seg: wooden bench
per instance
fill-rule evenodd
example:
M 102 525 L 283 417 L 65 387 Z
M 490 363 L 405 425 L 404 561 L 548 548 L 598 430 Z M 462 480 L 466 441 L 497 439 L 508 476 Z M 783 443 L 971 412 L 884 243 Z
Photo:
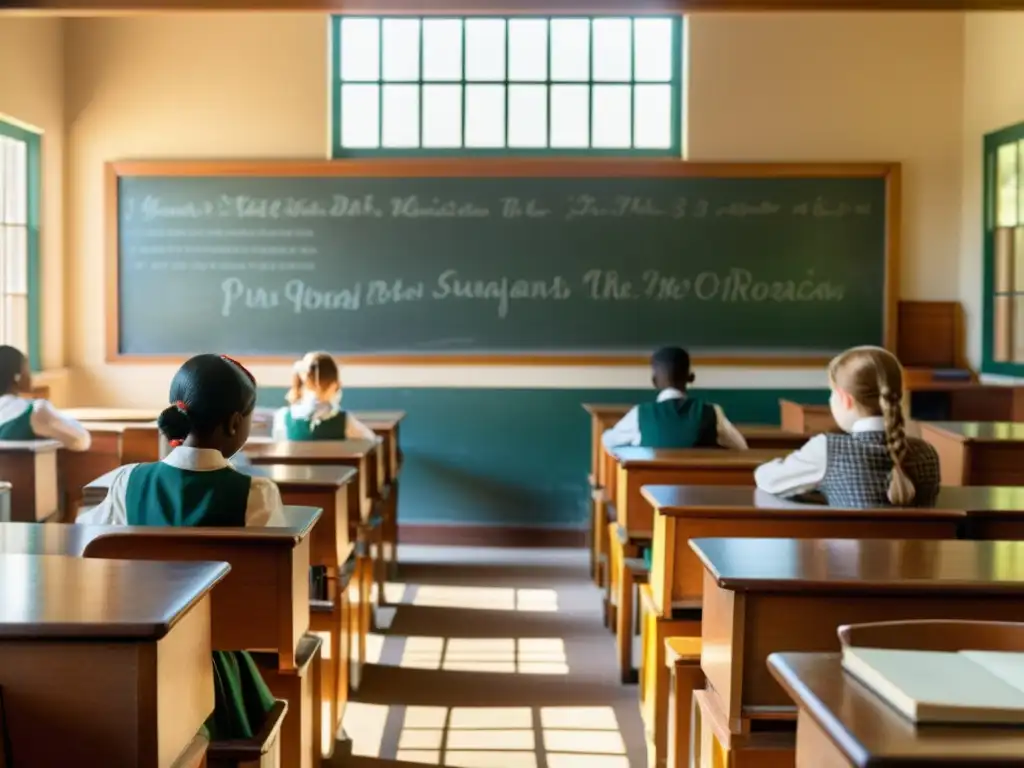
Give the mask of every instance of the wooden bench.
M 214 650 L 251 650 L 273 694 L 289 702 L 289 712 L 282 729 L 282 753 L 285 764 L 309 768 L 321 760 L 320 639 L 309 634 L 309 557 L 311 533 L 322 512 L 308 507 L 285 507 L 285 526 L 258 528 L 216 528 L 0 524 L 0 553 L 55 554 L 111 559 L 191 561 L 225 561 L 232 569 L 212 596 L 212 642 Z M 80 591 L 73 588 L 71 598 Z
M 839 648 L 837 629 L 842 624 L 911 619 L 947 619 L 1021 621 L 1024 617 L 1024 543 L 1002 542 L 895 540 L 800 540 L 778 539 L 696 539 L 690 544 L 704 565 L 701 666 L 707 681 L 707 699 L 724 720 L 730 734 L 743 735 L 785 728 L 790 742 L 790 766 L 795 739 L 796 708 L 771 675 L 765 660 L 775 652 L 836 652 Z
M 667 734 L 673 730 L 668 715 L 669 677 L 664 658 L 666 638 L 700 635 L 704 567 L 689 546 L 692 539 L 716 537 L 735 539 L 774 537 L 794 539 L 815 538 L 886 539 L 954 539 L 967 516 L 960 510 L 904 508 L 848 509 L 788 501 L 747 486 L 645 486 L 641 494 L 655 512 L 651 565 L 649 599 L 642 601 L 642 675 L 646 683 L 641 690 L 641 710 L 652 718 L 647 724 L 653 738 L 649 748 L 655 757 L 655 765 L 665 765 L 668 749 Z M 690 717 L 689 705 L 682 709 L 683 717 Z
M 0 441 L 0 480 L 11 482 L 10 510 L 12 522 L 39 522 L 57 519 L 61 510 L 58 468 L 58 453 L 60 446 L 59 442 L 48 440 L 33 441 Z
M 935 447 L 940 459 L 942 485 L 1024 485 L 1024 424 L 1009 422 L 919 422 L 920 436 Z
M 17 764 L 39 768 L 63 768 L 86 759 L 92 765 L 162 768 L 179 764 L 214 707 L 213 671 L 211 661 L 211 616 L 214 587 L 229 573 L 229 566 L 221 562 L 185 563 L 119 562 L 56 556 L 5 554 L 0 555 L 0 579 L 5 595 L 0 602 L 0 684 L 4 693 L 4 714 Z
M 634 447 L 622 447 L 611 452 L 616 464 L 614 485 L 616 522 L 609 524 L 609 543 L 615 565 L 610 569 L 609 600 L 614 606 L 616 640 L 621 679 L 625 682 L 635 682 L 637 674 L 632 661 L 632 651 L 635 626 L 630 608 L 633 600 L 632 594 L 627 594 L 621 564 L 627 558 L 639 556 L 643 548 L 650 545 L 654 524 L 654 510 L 643 497 L 641 490 L 644 485 L 655 484 L 701 485 L 706 484 L 753 484 L 753 471 L 760 464 L 786 454 L 785 450 L 760 449 L 743 451 L 719 449 L 653 449 Z

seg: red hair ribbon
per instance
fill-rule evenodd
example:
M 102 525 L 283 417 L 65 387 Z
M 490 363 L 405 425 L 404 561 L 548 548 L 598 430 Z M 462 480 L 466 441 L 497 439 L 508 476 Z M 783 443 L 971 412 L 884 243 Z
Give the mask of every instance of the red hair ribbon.
M 184 440 L 170 440 L 168 445 L 172 448 L 175 448 L 180 446 L 184 444 Z
M 179 400 L 174 403 L 177 410 L 178 410 L 183 414 L 187 414 L 188 410 L 186 405 L 183 400 Z
M 230 357 L 223 354 L 219 356 L 224 360 L 231 363 L 239 368 L 243 372 L 253 385 L 257 384 L 254 376 L 247 368 L 237 361 Z

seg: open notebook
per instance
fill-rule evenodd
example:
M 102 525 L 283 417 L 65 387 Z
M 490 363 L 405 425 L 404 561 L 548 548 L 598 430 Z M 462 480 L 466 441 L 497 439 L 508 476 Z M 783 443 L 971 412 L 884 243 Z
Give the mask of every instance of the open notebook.
M 843 667 L 910 720 L 919 723 L 963 723 L 990 724 L 1024 723 L 1024 653 L 981 651 L 941 652 L 877 649 L 861 647 L 848 647 L 843 650 Z

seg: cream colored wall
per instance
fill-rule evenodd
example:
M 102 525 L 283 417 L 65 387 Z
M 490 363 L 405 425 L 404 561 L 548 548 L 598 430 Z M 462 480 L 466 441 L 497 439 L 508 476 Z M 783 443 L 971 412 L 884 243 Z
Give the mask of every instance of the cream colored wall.
M 962 109 L 963 16 L 956 14 L 796 14 L 778 15 L 712 14 L 689 19 L 688 151 L 693 159 L 820 160 L 898 160 L 905 163 L 903 269 L 903 295 L 914 298 L 957 297 Z M 325 157 L 327 142 L 327 22 L 322 16 L 260 15 L 82 19 L 67 20 L 68 213 L 69 274 L 70 358 L 77 368 L 74 392 L 81 402 L 143 405 L 161 403 L 172 369 L 164 366 L 112 366 L 104 363 L 103 248 L 103 162 L 125 158 Z M 349 367 L 345 378 L 350 385 L 641 387 L 648 383 L 644 369 L 389 367 Z M 760 370 L 756 374 L 723 368 L 699 372 L 701 385 L 725 387 L 823 386 L 822 371 Z M 284 384 L 288 369 L 277 365 L 255 371 L 263 382 Z
M 969 351 L 972 361 L 980 364 L 982 327 L 982 164 L 983 138 L 985 134 L 1024 121 L 1024 13 L 982 13 L 968 15 L 965 28 L 964 89 L 964 111 L 962 153 L 963 180 L 961 206 L 960 279 L 961 287 L 960 298 L 969 314 Z
M 64 23 L 61 19 L 6 17 L 0 20 L 0 99 L 0 118 L 11 120 L 42 134 L 41 267 L 42 296 L 41 311 L 41 352 L 43 368 L 58 369 L 65 365 L 64 260 L 65 256 L 62 175 L 64 160 Z M 61 376 L 51 376 L 48 382 L 56 389 L 62 389 Z M 60 400 L 61 392 L 55 392 L 55 399 Z

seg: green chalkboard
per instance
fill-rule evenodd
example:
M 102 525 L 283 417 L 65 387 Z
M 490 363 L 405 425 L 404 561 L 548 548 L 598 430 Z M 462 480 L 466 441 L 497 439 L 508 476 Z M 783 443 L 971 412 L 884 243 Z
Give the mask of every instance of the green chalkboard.
M 680 163 L 616 165 L 605 175 L 591 166 L 585 175 L 567 175 L 565 162 L 497 175 L 451 174 L 461 166 L 413 166 L 417 171 L 388 176 L 387 166 L 317 166 L 315 174 L 219 164 L 206 171 L 194 163 L 184 175 L 163 163 L 117 176 L 117 356 L 176 356 L 213 348 L 240 355 L 295 355 L 312 348 L 355 356 L 634 355 L 669 342 L 709 354 L 816 357 L 856 344 L 883 343 L 886 328 L 887 222 L 887 166 L 872 172 L 852 165 L 844 176 L 809 166 L 789 166 L 785 177 L 771 167 L 693 166 Z

